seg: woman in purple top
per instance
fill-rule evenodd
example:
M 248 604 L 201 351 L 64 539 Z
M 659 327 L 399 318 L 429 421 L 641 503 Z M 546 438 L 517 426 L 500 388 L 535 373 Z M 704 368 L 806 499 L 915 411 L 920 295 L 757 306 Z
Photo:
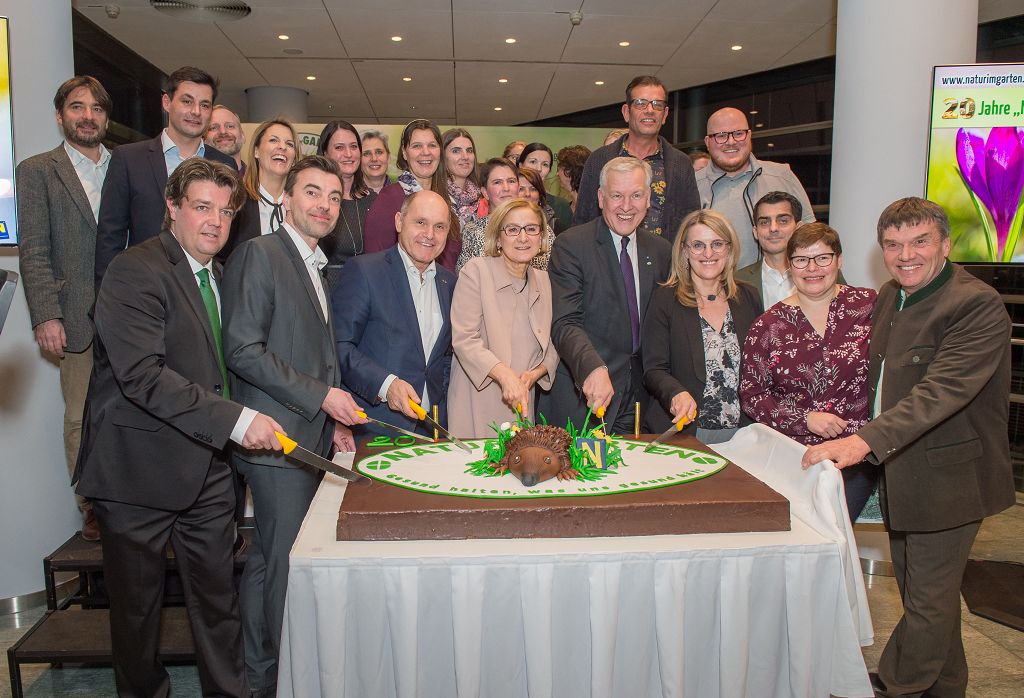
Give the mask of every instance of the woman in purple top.
M 869 418 L 868 355 L 872 313 L 877 295 L 873 290 L 836 284 L 843 258 L 838 232 L 821 222 L 800 226 L 793 234 L 786 248 L 796 292 L 766 311 L 751 327 L 744 344 L 740 390 L 742 410 L 750 417 L 808 446 L 855 433 Z M 866 463 L 842 470 L 850 518 L 855 521 L 873 489 L 877 471 L 874 465 Z

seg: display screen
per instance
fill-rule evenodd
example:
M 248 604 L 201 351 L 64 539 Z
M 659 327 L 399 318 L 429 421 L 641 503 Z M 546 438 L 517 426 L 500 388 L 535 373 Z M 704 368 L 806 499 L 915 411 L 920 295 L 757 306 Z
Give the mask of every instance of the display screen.
M 1024 188 L 1024 63 L 939 66 L 934 69 L 926 197 L 943 206 L 950 218 L 952 246 L 950 258 L 962 262 L 1024 263 L 1024 243 L 1021 232 L 1024 215 L 1022 192 Z
M 18 244 L 14 179 L 14 159 L 11 90 L 8 30 L 8 18 L 0 17 L 0 246 Z

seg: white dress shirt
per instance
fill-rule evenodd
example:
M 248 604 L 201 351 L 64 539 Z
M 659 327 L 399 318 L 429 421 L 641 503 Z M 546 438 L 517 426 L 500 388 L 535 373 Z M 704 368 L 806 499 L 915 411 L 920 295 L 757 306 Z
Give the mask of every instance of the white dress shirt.
M 172 174 L 177 167 L 188 158 L 182 156 L 178 147 L 169 136 L 166 127 L 161 134 L 161 141 L 163 154 L 168 177 Z M 205 154 L 205 143 L 201 140 L 196 152 L 191 157 L 203 157 Z
M 94 219 L 98 221 L 98 215 L 100 203 L 102 186 L 108 169 L 111 155 L 110 151 L 101 144 L 99 161 L 95 163 L 89 158 L 72 146 L 65 139 L 64 148 L 84 189 L 87 198 L 94 214 Z
M 198 287 L 202 285 L 197 275 L 201 269 L 206 269 L 209 273 L 209 280 L 218 308 L 218 314 L 221 314 L 221 299 L 218 286 L 213 271 L 212 260 L 204 266 L 183 250 L 193 273 L 193 277 Z M 242 411 L 230 435 L 231 440 L 241 445 L 252 422 L 258 413 L 253 409 L 243 406 Z
M 284 192 L 275 200 L 261 184 L 258 189 L 260 196 L 258 200 L 258 204 L 260 220 L 260 231 L 261 235 L 266 235 L 275 232 L 275 229 L 271 227 L 271 219 L 274 208 L 273 204 L 268 204 L 267 200 L 280 205 L 283 201 Z
M 793 294 L 795 290 L 790 271 L 780 272 L 769 265 L 766 261 L 762 260 L 761 269 L 761 274 L 763 306 L 766 311 L 777 303 Z
M 323 318 L 326 323 L 329 313 L 325 291 L 323 287 L 323 281 L 321 271 L 328 261 L 326 256 L 318 246 L 311 248 L 308 243 L 299 235 L 291 225 L 285 222 L 282 227 L 287 233 L 302 259 L 315 291 L 323 314 Z
M 429 360 L 434 345 L 439 337 L 443 323 L 443 319 L 436 287 L 436 262 L 431 262 L 422 274 L 400 244 L 396 247 L 407 273 L 407 279 L 417 315 L 418 327 L 425 359 Z M 382 384 L 378 396 L 383 401 L 387 401 L 387 391 L 397 376 L 391 373 Z M 426 383 L 419 387 L 422 408 L 429 409 L 430 403 Z

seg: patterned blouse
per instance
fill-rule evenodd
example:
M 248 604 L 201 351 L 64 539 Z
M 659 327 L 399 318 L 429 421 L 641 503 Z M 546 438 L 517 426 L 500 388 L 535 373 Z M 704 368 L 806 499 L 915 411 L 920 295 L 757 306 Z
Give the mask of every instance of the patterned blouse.
M 484 256 L 484 236 L 489 218 L 487 216 L 469 221 L 462 229 L 462 246 L 455 269 L 459 272 L 471 258 Z M 547 252 L 540 252 L 533 260 L 531 265 L 535 268 L 547 271 L 550 256 L 550 252 L 555 236 L 549 225 L 545 224 L 544 234 Z
M 722 429 L 738 427 L 740 418 L 740 401 L 738 392 L 741 352 L 731 312 L 728 310 L 721 329 L 718 333 L 702 316 L 700 320 L 704 348 L 706 379 L 704 393 L 701 399 L 697 422 L 698 427 L 705 429 Z
M 841 286 L 828 308 L 824 337 L 818 334 L 798 306 L 777 303 L 754 322 L 745 341 L 740 392 L 744 412 L 756 421 L 767 425 L 805 445 L 816 444 L 826 440 L 807 429 L 806 416 L 811 410 L 834 414 L 849 422 L 842 435 L 851 435 L 867 422 L 869 415 L 868 392 L 868 373 L 870 322 L 877 294 L 871 289 Z

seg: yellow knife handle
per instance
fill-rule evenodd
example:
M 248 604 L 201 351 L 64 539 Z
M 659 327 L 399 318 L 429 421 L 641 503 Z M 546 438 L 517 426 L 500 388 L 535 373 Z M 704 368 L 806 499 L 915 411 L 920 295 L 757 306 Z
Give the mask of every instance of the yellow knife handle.
M 600 406 L 596 409 L 595 413 L 596 415 L 599 419 L 603 419 L 605 412 L 606 411 L 604 406 Z
M 678 421 L 675 426 L 677 431 L 681 431 L 684 426 L 692 422 L 696 415 L 695 411 L 692 415 L 685 416 Z
M 279 432 L 275 431 L 275 435 L 282 446 L 283 450 L 286 455 L 291 453 L 298 445 L 296 441 Z
M 418 419 L 422 420 L 426 418 L 427 414 L 425 410 L 422 406 L 415 402 L 410 398 L 408 401 L 409 406 L 417 415 Z
M 367 419 L 367 414 L 362 410 L 357 410 L 356 409 L 355 414 L 361 418 L 366 419 Z

